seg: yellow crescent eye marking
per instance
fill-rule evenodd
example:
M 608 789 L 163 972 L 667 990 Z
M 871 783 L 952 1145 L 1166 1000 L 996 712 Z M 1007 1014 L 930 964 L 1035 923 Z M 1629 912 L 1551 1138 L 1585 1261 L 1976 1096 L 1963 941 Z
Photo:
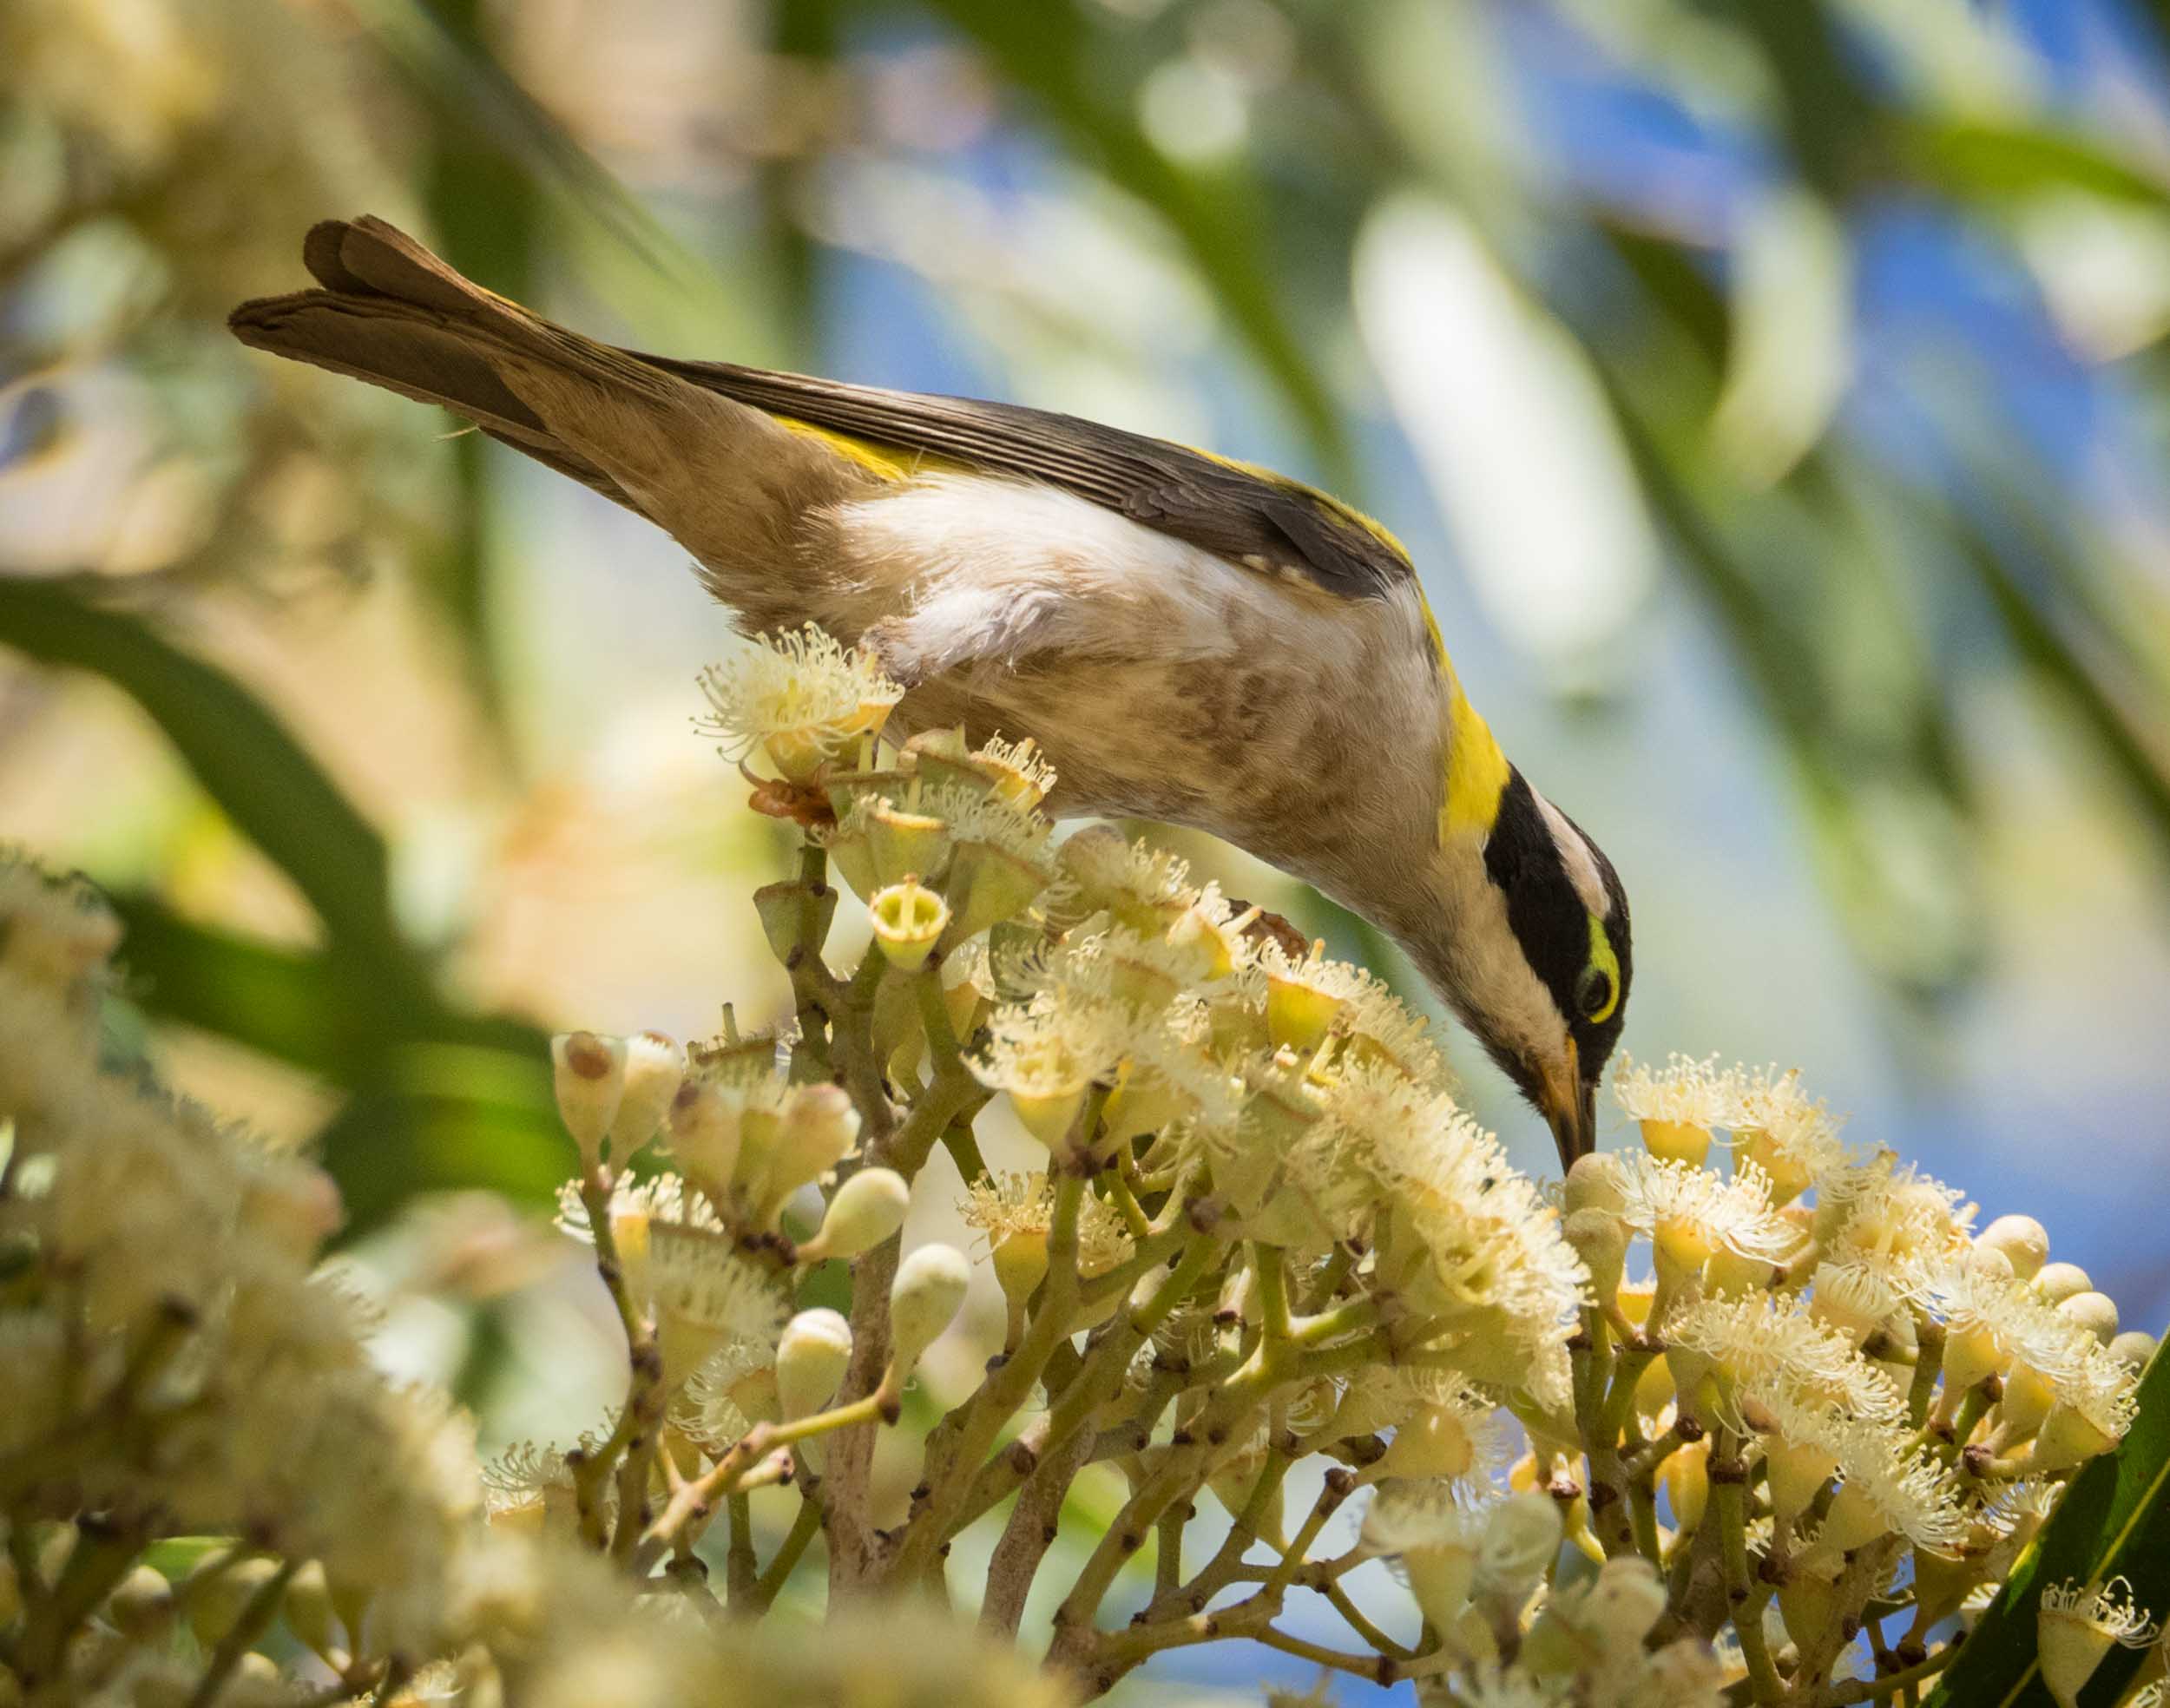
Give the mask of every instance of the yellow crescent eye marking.
M 1609 994 L 1607 1001 L 1600 1009 L 1582 1017 L 1591 1024 L 1601 1024 L 1614 1014 L 1621 1000 L 1621 982 L 1618 958 L 1605 931 L 1602 921 L 1594 913 L 1588 916 L 1591 948 L 1589 966 L 1606 975 Z

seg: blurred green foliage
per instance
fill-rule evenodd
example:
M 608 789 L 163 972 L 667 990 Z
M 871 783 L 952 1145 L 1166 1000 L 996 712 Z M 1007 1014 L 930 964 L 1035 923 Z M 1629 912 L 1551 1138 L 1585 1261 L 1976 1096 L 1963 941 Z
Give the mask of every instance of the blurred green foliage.
M 931 35 L 970 49 L 1014 121 L 1071 172 L 1140 210 L 1196 281 L 1325 480 L 1360 481 L 1345 351 L 1351 278 L 1376 210 L 1412 190 L 1461 220 L 1527 310 L 1575 353 L 1675 570 L 1701 599 L 1786 758 L 1826 873 L 1864 955 L 1897 989 L 1928 995 L 1968 978 L 1979 930 L 1963 875 L 1983 762 L 1954 712 L 1981 648 L 2004 648 L 2170 857 L 2170 612 L 2127 536 L 2104 524 L 2004 415 L 1984 365 L 1960 351 L 1913 388 L 1935 456 L 1900 469 L 1844 412 L 1845 351 L 1817 365 L 1805 327 L 1848 320 L 1856 242 L 1879 209 L 1921 204 L 2006 251 L 2044 207 L 2130 220 L 2170 239 L 2170 178 L 2137 128 L 2095 125 L 2028 69 L 1992 14 L 1955 4 L 1894 11 L 1830 0 L 1518 2 L 1515 0 L 1180 0 L 1120 6 L 1079 0 L 781 0 L 766 12 L 770 65 L 820 71 Z M 466 679 L 486 713 L 501 713 L 494 459 L 471 436 L 436 457 L 413 411 L 249 361 L 218 325 L 232 299 L 286 278 L 308 218 L 366 208 L 423 227 L 459 266 L 514 295 L 549 284 L 545 259 L 572 254 L 623 312 L 713 302 L 696 221 L 656 216 L 506 69 L 499 16 L 472 0 L 367 0 L 319 11 L 260 0 L 153 0 L 144 7 L 25 0 L 0 24 L 0 455 L 13 482 L 67 435 L 69 371 L 124 372 L 151 401 L 147 470 L 187 470 L 187 525 L 150 562 L 47 559 L 0 531 L 0 640 L 37 662 L 98 673 L 141 705 L 231 821 L 292 879 L 322 927 L 314 949 L 276 949 L 182 920 L 154 895 L 122 896 L 139 997 L 150 1008 L 303 1068 L 348 1100 L 324 1140 L 361 1227 L 424 1185 L 477 1180 L 531 1194 L 555 1179 L 536 1033 L 459 1011 L 389 904 L 384 839 L 236 681 L 161 637 L 151 612 L 201 575 L 253 576 L 299 552 L 353 573 L 408 563 L 457 635 Z M 1596 69 L 1691 116 L 1745 162 L 1734 218 L 1700 222 L 1568 169 L 1545 148 L 1528 63 L 1549 41 L 1572 76 Z M 807 124 L 795 147 L 748 152 L 777 341 L 806 363 L 829 257 L 800 213 L 831 153 L 867 146 Z M 1253 88 L 1233 140 L 1187 150 L 1149 122 L 1169 68 Z M 2162 318 L 2096 358 L 2159 423 L 2170 394 Z

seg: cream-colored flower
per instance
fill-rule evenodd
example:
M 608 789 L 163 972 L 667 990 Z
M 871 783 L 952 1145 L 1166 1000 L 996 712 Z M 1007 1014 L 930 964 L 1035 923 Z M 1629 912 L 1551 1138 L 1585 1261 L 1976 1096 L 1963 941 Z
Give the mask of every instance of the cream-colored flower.
M 1753 1074 L 1743 1072 L 1739 1080 L 1739 1102 L 1731 1132 L 1738 1154 L 1760 1166 L 1772 1181 L 1774 1198 L 1787 1202 L 1847 1165 L 1848 1151 L 1838 1134 L 1840 1123 L 1820 1100 L 1812 1100 L 1802 1085 L 1799 1071 L 1767 1068 Z
M 990 1251 L 997 1251 L 1014 1239 L 1045 1241 L 1053 1223 L 1055 1190 L 1043 1172 L 1025 1173 L 1005 1172 L 972 1183 L 959 1207 L 961 1220 L 983 1235 Z M 1082 1199 L 1078 1220 L 1079 1272 L 1088 1279 L 1103 1273 L 1129 1258 L 1134 1242 L 1119 1213 L 1105 1200 L 1088 1192 Z
M 1457 1351 L 1464 1370 L 1476 1380 L 1525 1388 L 1547 1406 L 1565 1401 L 1567 1376 L 1562 1330 L 1583 1303 L 1587 1276 L 1581 1259 L 1561 1235 L 1558 1213 L 1529 1179 L 1509 1166 L 1495 1136 L 1478 1127 L 1443 1094 L 1433 1094 L 1406 1118 L 1384 1121 L 1369 1135 L 1362 1162 L 1382 1192 L 1381 1205 L 1409 1240 L 1394 1249 L 1414 1253 L 1417 1266 L 1404 1282 L 1417 1309 L 1479 1324 L 1488 1320 L 1504 1335 L 1475 1331 Z
M 2099 1586 L 2069 1580 L 2044 1586 L 2038 1606 L 2037 1650 L 2043 1681 L 2062 1708 L 2075 1708 L 2078 1696 L 2113 1646 L 2144 1647 L 2156 1639 L 2160 1627 L 2136 1601 L 2130 1582 L 2121 1576 Z
M 1654 1157 L 1700 1165 L 1710 1146 L 1713 1130 L 1734 1128 L 1739 1122 L 1743 1108 L 1743 1079 L 1739 1068 L 1719 1069 L 1716 1056 L 1699 1061 L 1675 1053 L 1661 1070 L 1624 1055 L 1613 1080 L 1614 1098 L 1624 1113 L 1640 1124 L 1647 1145 Z
M 720 739 L 726 756 L 738 761 L 760 746 L 787 778 L 803 780 L 864 734 L 878 732 L 904 690 L 887 677 L 871 652 L 845 648 L 829 633 L 811 623 L 798 632 L 755 637 L 750 648 L 733 661 L 705 668 L 699 681 L 713 711 L 701 726 Z
M 1737 1391 L 1769 1401 L 1782 1396 L 1806 1405 L 1831 1408 L 1854 1418 L 1896 1423 L 1905 1416 L 1904 1397 L 1887 1376 L 1858 1355 L 1851 1338 L 1814 1317 L 1797 1298 L 1713 1297 L 1697 1301 L 1673 1316 L 1666 1329 L 1667 1350 L 1683 1394 L 1691 1393 L 1704 1370 L 1689 1361 L 1700 1358 Z
M 1729 1179 L 1685 1161 L 1633 1152 L 1621 1153 L 1620 1180 L 1623 1197 L 1622 1219 L 1635 1231 L 1649 1237 L 1660 1256 L 1689 1267 L 1696 1266 L 1720 1251 L 1772 1262 L 1784 1260 L 1799 1243 L 1800 1234 L 1772 1205 L 1766 1177 L 1753 1164 L 1746 1164 Z

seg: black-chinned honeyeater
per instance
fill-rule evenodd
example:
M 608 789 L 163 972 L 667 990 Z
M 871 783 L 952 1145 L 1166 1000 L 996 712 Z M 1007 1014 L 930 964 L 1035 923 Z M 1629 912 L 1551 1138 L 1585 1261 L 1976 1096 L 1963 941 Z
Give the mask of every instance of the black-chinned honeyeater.
M 231 319 L 243 342 L 431 402 L 659 524 L 694 555 L 706 585 L 749 632 L 821 625 L 843 643 L 870 647 L 907 692 L 892 715 L 904 732 L 947 726 L 1036 741 L 1059 775 L 1050 811 L 1154 818 L 1207 831 L 1315 885 L 1390 934 L 1549 1122 L 1566 1161 L 1591 1148 L 1595 1087 L 1621 1028 L 1631 971 L 1628 907 L 1615 871 L 1593 842 L 1511 765 L 1462 689 L 1407 554 L 1382 527 L 1326 495 L 1268 471 L 1100 424 L 1016 405 L 884 391 L 781 372 L 644 354 L 585 338 L 475 286 L 394 227 L 368 218 L 315 227 L 303 256 L 321 289 L 245 303 Z

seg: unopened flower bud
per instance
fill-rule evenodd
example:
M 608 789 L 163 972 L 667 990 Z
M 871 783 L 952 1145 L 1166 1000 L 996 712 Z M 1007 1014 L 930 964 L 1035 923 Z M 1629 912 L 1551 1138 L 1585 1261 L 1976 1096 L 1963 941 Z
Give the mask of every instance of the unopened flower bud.
M 910 1253 L 899 1265 L 890 1295 L 893 1366 L 901 1376 L 914 1369 L 928 1346 L 948 1327 L 962 1306 L 969 1286 L 970 1269 L 964 1256 L 950 1245 L 930 1243 Z
M 779 1343 L 774 1369 L 779 1416 L 787 1423 L 809 1416 L 826 1407 L 842 1381 L 851 1358 L 852 1339 L 847 1321 L 833 1309 L 818 1308 L 799 1312 L 786 1326 Z
M 1617 1214 L 1625 1208 L 1626 1196 L 1620 1161 L 1609 1153 L 1594 1152 L 1577 1159 L 1568 1171 L 1564 1182 L 1563 1209 L 1569 1215 L 1588 1208 Z
M 1996 1251 L 2009 1262 L 2015 1275 L 2021 1280 L 2031 1279 L 2039 1272 L 2047 1258 L 2048 1235 L 2040 1222 L 2029 1215 L 2010 1214 L 1998 1217 L 1976 1236 L 1974 1244 L 1977 1251 Z
M 163 1636 L 174 1617 L 174 1593 L 167 1578 L 147 1563 L 135 1565 L 110 1593 L 106 1607 L 107 1617 L 122 1634 L 138 1644 L 155 1641 Z
M 1511 1494 L 1495 1507 L 1486 1524 L 1478 1551 L 1478 1581 L 1486 1591 L 1517 1603 L 1525 1599 L 1553 1563 L 1564 1534 L 1559 1503 L 1549 1491 L 1534 1489 Z
M 2093 1290 L 2093 1284 L 2086 1271 L 2077 1265 L 2058 1262 L 2045 1265 L 2032 1277 L 2032 1284 L 2037 1294 L 2052 1304 L 2062 1304 L 2064 1300 Z
M 916 878 L 909 877 L 878 891 L 869 903 L 874 933 L 881 951 L 891 965 L 904 972 L 915 971 L 924 963 L 950 919 L 950 907 L 941 896 L 920 884 Z
M 671 1148 L 685 1174 L 713 1199 L 720 1200 L 734 1177 L 740 1153 L 742 1107 L 740 1101 L 713 1079 L 700 1077 L 685 1080 L 674 1095 L 669 1113 Z
M 1625 1554 L 1607 1560 L 1580 1606 L 1578 1623 L 1598 1640 L 1608 1659 L 1639 1659 L 1645 1639 L 1666 1609 L 1668 1594 L 1654 1566 L 1641 1555 Z
M 645 1031 L 625 1039 L 621 1097 L 608 1128 L 611 1161 L 621 1166 L 656 1136 L 683 1081 L 686 1069 L 686 1052 L 674 1040 L 655 1031 Z
M 584 1162 L 592 1168 L 601 1161 L 603 1143 L 621 1101 L 626 1054 L 624 1042 L 617 1038 L 580 1031 L 556 1035 L 551 1043 L 556 1101 L 562 1121 L 579 1148 Z
M 1569 1212 L 1562 1224 L 1562 1235 L 1581 1259 L 1589 1275 L 1593 1293 L 1601 1304 L 1614 1297 L 1621 1282 L 1629 1238 L 1627 1225 L 1612 1211 L 1589 1206 Z
M 1675 1393 L 1670 1366 L 1661 1357 L 1648 1362 L 1637 1379 L 1633 1404 L 1637 1414 L 1645 1418 L 1657 1418 L 1667 1404 L 1674 1403 Z
M 891 1237 L 903 1225 L 910 1204 L 909 1187 L 901 1175 L 887 1168 L 863 1168 L 843 1182 L 832 1195 L 817 1236 L 799 1248 L 802 1260 L 854 1258 Z
M 2073 1295 L 2061 1302 L 2056 1307 L 2060 1314 L 2076 1323 L 2106 1345 L 2114 1337 L 2118 1330 L 2118 1310 L 2114 1302 L 2101 1291 L 2089 1291 Z
M 2135 1372 L 2143 1371 L 2155 1355 L 2158 1343 L 2154 1336 L 2144 1330 L 2134 1330 L 2120 1332 L 2109 1343 L 2108 1350 Z
M 828 1083 L 795 1087 L 783 1109 L 769 1159 L 760 1208 L 760 1220 L 765 1225 L 773 1220 L 793 1192 L 821 1178 L 855 1149 L 861 1124 L 859 1114 L 844 1089 Z

